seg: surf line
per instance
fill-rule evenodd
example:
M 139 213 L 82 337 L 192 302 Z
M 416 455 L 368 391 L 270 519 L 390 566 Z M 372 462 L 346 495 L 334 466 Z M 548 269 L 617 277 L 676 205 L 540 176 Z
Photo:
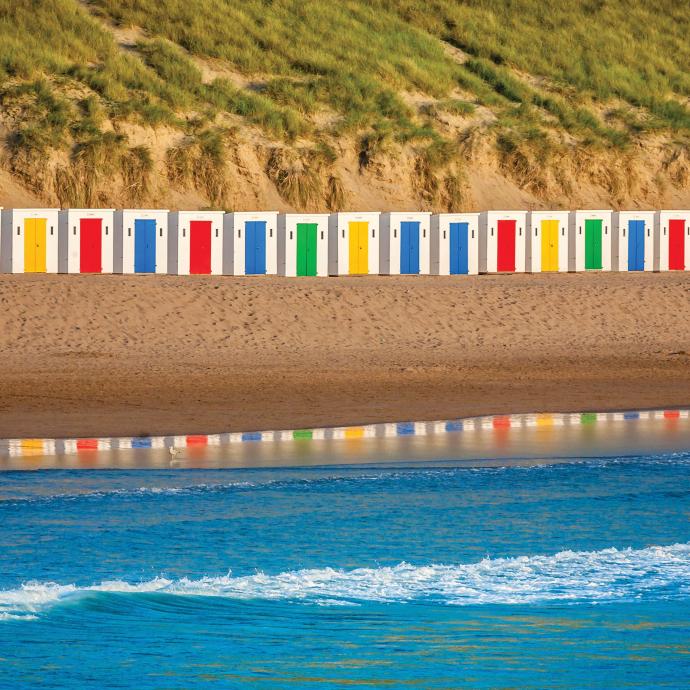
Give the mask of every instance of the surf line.
M 168 436 L 54 439 L 0 439 L 0 457 L 69 455 L 99 451 L 138 449 L 168 449 L 172 458 L 184 448 L 263 442 L 289 442 L 300 443 L 313 441 L 384 438 L 408 436 L 426 436 L 451 433 L 538 427 L 557 427 L 643 419 L 690 420 L 690 410 L 685 409 L 613 412 L 547 413 L 500 415 L 494 415 L 426 422 L 397 422 L 362 425 L 269 431 L 231 432 L 226 433 Z

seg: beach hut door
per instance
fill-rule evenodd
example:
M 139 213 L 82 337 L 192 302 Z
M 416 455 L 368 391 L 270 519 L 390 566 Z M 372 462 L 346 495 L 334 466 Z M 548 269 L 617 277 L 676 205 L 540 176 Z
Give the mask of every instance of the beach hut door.
M 450 232 L 450 275 L 468 274 L 468 244 L 469 224 L 465 222 L 463 223 L 451 223 L 449 228 Z
M 262 275 L 266 273 L 266 221 L 247 221 L 245 224 L 245 275 Z
M 602 219 L 585 219 L 585 270 L 602 270 Z
M 497 224 L 497 270 L 500 272 L 515 272 L 515 267 L 516 225 L 516 220 L 499 220 Z
M 46 272 L 46 219 L 37 218 L 35 219 L 26 219 L 24 226 L 25 231 L 24 242 L 24 272 Z
M 629 232 L 628 243 L 628 271 L 644 271 L 644 256 L 645 244 L 644 239 L 645 221 L 638 221 L 630 220 L 628 228 Z
M 368 239 L 369 227 L 366 221 L 354 221 L 349 223 L 349 274 L 368 274 Z
M 82 218 L 80 221 L 80 272 L 85 273 L 102 273 L 102 219 L 98 218 Z
M 559 224 L 557 220 L 543 220 L 541 224 L 542 237 L 541 239 L 542 261 L 541 270 L 546 272 L 559 270 L 558 251 L 558 236 Z
M 420 222 L 401 222 L 400 233 L 401 231 L 400 266 L 400 274 L 419 274 L 419 248 Z
M 317 276 L 317 234 L 318 228 L 316 223 L 297 223 L 297 276 Z
M 190 274 L 211 274 L 211 241 L 212 225 L 211 221 L 190 221 Z
M 155 273 L 156 269 L 156 221 L 153 219 L 136 219 L 134 226 L 135 252 L 135 260 L 134 267 L 135 273 Z
M 669 221 L 669 270 L 685 270 L 685 264 L 684 249 L 685 240 L 684 236 L 685 232 L 685 221 L 681 219 L 674 219 Z

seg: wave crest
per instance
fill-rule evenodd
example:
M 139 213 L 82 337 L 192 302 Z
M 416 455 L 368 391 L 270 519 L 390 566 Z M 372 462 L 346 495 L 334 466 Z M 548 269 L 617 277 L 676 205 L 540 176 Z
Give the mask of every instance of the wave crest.
M 0 620 L 30 618 L 60 603 L 77 602 L 85 596 L 103 596 L 109 593 L 216 597 L 239 600 L 300 601 L 326 606 L 356 604 L 363 602 L 401 603 L 423 600 L 451 605 L 518 604 L 558 602 L 599 602 L 645 598 L 680 598 L 690 594 L 690 544 L 676 544 L 669 546 L 654 546 L 642 549 L 607 549 L 590 552 L 565 551 L 552 555 L 539 555 L 492 559 L 488 558 L 471 564 L 417 566 L 404 562 L 395 566 L 346 570 L 336 568 L 304 569 L 270 575 L 262 572 L 236 577 L 229 573 L 223 576 L 172 580 L 162 576 L 139 583 L 114 580 L 88 586 L 66 585 L 55 583 L 27 582 L 17 589 L 0 591 Z

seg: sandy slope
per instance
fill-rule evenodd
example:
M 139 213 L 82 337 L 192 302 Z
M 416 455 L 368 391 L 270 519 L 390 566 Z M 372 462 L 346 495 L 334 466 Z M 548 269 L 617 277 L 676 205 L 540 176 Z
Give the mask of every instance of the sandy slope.
M 485 413 L 690 405 L 690 274 L 566 275 L 315 279 L 85 276 L 0 276 L 0 437 L 205 432 L 449 417 Z

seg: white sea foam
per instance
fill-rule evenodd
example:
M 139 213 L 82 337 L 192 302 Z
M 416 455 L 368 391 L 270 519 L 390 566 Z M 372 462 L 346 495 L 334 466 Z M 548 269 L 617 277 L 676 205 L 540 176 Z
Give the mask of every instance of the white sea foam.
M 343 483 L 406 479 L 416 479 L 420 474 L 430 476 L 434 474 L 447 473 L 448 469 L 436 472 L 427 471 L 420 473 L 385 473 L 349 476 L 348 474 L 327 476 L 275 479 L 256 482 L 248 481 L 239 481 L 216 483 L 204 483 L 176 486 L 118 488 L 114 489 L 72 492 L 4 498 L 0 495 L 0 506 L 4 507 L 29 503 L 40 503 L 56 501 L 69 501 L 92 500 L 107 498 L 127 498 L 143 496 L 168 496 L 204 494 L 256 488 L 264 489 L 311 487 L 316 484 Z
M 612 466 L 638 464 L 651 465 L 690 464 L 690 452 L 668 454 L 661 456 L 585 458 L 579 459 L 567 458 L 557 464 L 545 464 L 536 461 L 532 464 L 519 465 L 511 464 L 493 466 L 463 467 L 410 468 L 405 470 L 381 470 L 376 472 L 294 477 L 264 480 L 190 484 L 179 486 L 147 486 L 94 490 L 38 495 L 0 497 L 0 507 L 8 507 L 27 503 L 61 501 L 96 500 L 111 498 L 128 498 L 142 496 L 170 496 L 228 492 L 247 489 L 311 488 L 315 485 L 344 484 L 390 481 L 398 482 L 443 481 L 455 475 L 463 476 L 466 472 L 494 475 L 506 472 L 538 472 L 566 470 L 573 465 L 590 465 L 597 468 Z
M 15 498 L 0 499 L 0 506 L 9 506 L 27 503 L 61 501 L 71 501 L 97 499 L 112 497 L 120 497 L 124 498 L 151 495 L 171 496 L 212 492 L 220 492 L 235 489 L 251 488 L 257 485 L 253 482 L 240 481 L 227 483 L 211 484 L 206 483 L 171 487 L 142 487 L 87 491 L 89 490 L 71 493 L 61 493 L 45 495 L 38 495 Z
M 325 606 L 353 604 L 364 602 L 404 602 L 427 600 L 452 605 L 519 604 L 578 601 L 597 602 L 646 598 L 684 598 L 690 595 L 690 544 L 677 544 L 669 546 L 654 546 L 642 549 L 608 549 L 592 552 L 563 551 L 554 555 L 539 555 L 500 559 L 487 559 L 471 564 L 415 566 L 404 562 L 392 567 L 364 568 L 349 570 L 330 568 L 296 570 L 273 575 L 263 573 L 234 577 L 230 573 L 224 576 L 173 580 L 163 577 L 137 583 L 115 580 L 82 587 L 71 584 L 28 582 L 16 589 L 0 591 L 0 619 L 31 617 L 55 605 L 105 593 L 121 593 L 132 595 L 156 593 L 161 595 L 219 597 L 238 600 L 302 601 Z

